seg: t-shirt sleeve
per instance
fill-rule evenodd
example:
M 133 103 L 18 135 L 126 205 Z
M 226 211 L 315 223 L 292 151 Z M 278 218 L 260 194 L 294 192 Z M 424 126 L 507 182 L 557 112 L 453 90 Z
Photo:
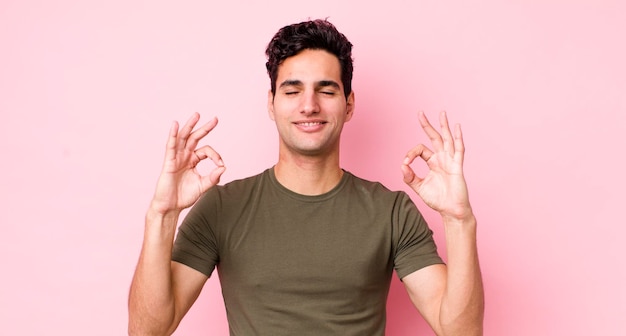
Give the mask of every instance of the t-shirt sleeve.
M 394 267 L 400 280 L 415 271 L 427 266 L 444 263 L 437 251 L 437 247 L 433 238 L 433 233 L 428 226 L 425 220 L 409 196 L 405 192 L 400 192 L 396 201 L 395 207 L 393 211 L 394 241 Z
M 186 265 L 210 277 L 219 260 L 219 256 L 218 252 L 216 239 L 210 223 L 215 223 L 217 207 L 215 201 L 217 196 L 212 188 L 192 207 L 179 228 L 174 243 L 172 254 L 172 260 Z

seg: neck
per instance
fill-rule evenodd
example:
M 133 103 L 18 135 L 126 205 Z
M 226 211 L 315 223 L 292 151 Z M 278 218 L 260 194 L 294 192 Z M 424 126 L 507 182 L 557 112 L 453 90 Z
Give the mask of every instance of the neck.
M 334 188 L 341 180 L 343 172 L 339 165 L 339 159 L 338 155 L 332 155 L 328 157 L 287 156 L 280 153 L 278 162 L 274 168 L 275 175 L 280 184 L 292 191 L 304 195 L 319 195 L 327 192 Z

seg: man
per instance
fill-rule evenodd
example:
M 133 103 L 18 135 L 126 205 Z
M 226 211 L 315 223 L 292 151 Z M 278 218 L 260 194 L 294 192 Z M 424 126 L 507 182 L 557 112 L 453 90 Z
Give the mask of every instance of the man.
M 258 175 L 217 186 L 225 167 L 218 153 L 209 146 L 198 147 L 198 142 L 217 125 L 216 118 L 194 130 L 199 118 L 197 113 L 179 130 L 176 122 L 170 130 L 163 168 L 146 219 L 143 247 L 131 287 L 129 302 L 129 333 L 135 335 L 170 335 L 198 296 L 204 283 L 217 266 L 232 335 L 384 335 L 385 307 L 391 277 L 394 269 L 403 282 L 414 305 L 438 335 L 482 335 L 483 291 L 476 246 L 476 222 L 471 209 L 462 169 L 464 146 L 459 125 L 451 132 L 445 113 L 440 114 L 441 131 L 437 132 L 421 112 L 418 119 L 432 143 L 432 149 L 420 144 L 409 151 L 401 166 L 405 181 L 427 204 L 441 214 L 446 234 L 448 265 L 443 264 L 437 253 L 430 229 L 406 193 L 389 191 L 380 184 L 361 179 L 342 169 L 339 160 L 340 136 L 343 125 L 353 116 L 355 96 L 351 88 L 352 70 L 351 43 L 326 20 L 314 20 L 284 27 L 274 36 L 267 49 L 267 68 L 271 82 L 268 98 L 268 114 L 276 124 L 279 136 L 279 156 L 277 164 Z M 416 176 L 409 165 L 418 157 L 427 162 L 430 170 L 424 178 Z M 200 176 L 195 169 L 196 164 L 209 158 L 216 166 L 207 176 Z M 192 208 L 174 238 L 180 211 L 196 203 Z

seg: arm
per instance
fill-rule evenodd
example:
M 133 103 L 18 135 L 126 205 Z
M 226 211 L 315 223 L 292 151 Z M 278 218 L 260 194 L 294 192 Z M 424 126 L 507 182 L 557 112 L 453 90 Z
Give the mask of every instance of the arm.
M 416 146 L 408 153 L 402 166 L 404 180 L 424 201 L 427 205 L 441 214 L 445 231 L 448 260 L 448 265 L 433 265 L 417 271 L 402 279 L 413 303 L 438 335 L 482 335 L 484 307 L 484 296 L 476 243 L 476 220 L 471 209 L 467 188 L 462 169 L 464 154 L 464 146 L 460 125 L 456 126 L 453 138 L 446 115 L 442 112 L 440 116 L 441 134 L 433 128 L 423 113 L 420 113 L 420 123 L 432 143 L 433 151 L 423 145 Z M 429 171 L 424 178 L 416 176 L 410 165 L 418 156 L 428 164 Z
M 207 190 L 218 183 L 225 168 L 219 155 L 209 145 L 197 149 L 198 142 L 216 126 L 217 122 L 215 118 L 196 130 L 193 130 L 200 116 L 196 113 L 179 132 L 177 122 L 172 125 L 168 138 L 164 163 L 152 201 L 146 215 L 144 237 L 142 248 L 129 293 L 129 335 L 171 335 L 198 296 L 207 277 L 203 274 L 184 265 L 171 261 L 172 248 L 179 215 L 182 210 L 190 206 Z M 196 169 L 198 163 L 208 157 L 218 166 L 206 176 L 199 175 Z

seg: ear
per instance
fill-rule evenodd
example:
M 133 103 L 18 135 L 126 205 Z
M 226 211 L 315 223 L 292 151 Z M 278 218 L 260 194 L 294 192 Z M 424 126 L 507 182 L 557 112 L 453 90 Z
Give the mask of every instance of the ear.
M 273 102 L 274 100 L 274 96 L 272 93 L 271 89 L 269 90 L 268 91 L 268 95 L 267 106 L 268 114 L 271 120 L 275 121 L 274 110 Z
M 347 122 L 348 121 L 352 118 L 354 110 L 355 104 L 355 96 L 354 91 L 351 91 L 346 101 L 346 113 L 347 113 L 345 121 Z

